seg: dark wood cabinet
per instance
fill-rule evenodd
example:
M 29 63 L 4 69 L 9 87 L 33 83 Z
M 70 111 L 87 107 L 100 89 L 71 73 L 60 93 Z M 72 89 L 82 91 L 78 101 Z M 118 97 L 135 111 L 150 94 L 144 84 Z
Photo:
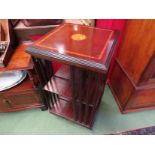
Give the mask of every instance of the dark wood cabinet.
M 46 97 L 45 99 L 48 103 L 50 112 L 75 122 L 86 127 L 91 128 L 93 124 L 94 119 L 101 100 L 102 95 L 104 91 L 105 81 L 111 59 L 117 38 L 117 32 L 113 30 L 99 29 L 93 27 L 89 27 L 76 24 L 63 24 L 46 35 L 27 48 L 26 51 L 32 55 L 34 64 L 39 76 L 41 83 L 41 87 Z M 54 62 L 61 63 L 60 68 L 54 73 L 53 64 Z
M 155 32 L 155 20 L 128 20 L 125 32 L 123 41 L 115 61 L 114 67 L 111 75 L 110 82 L 110 87 L 115 97 L 120 108 L 121 112 L 125 113 L 127 112 L 148 109 L 155 108 L 155 67 L 154 69 L 155 63 L 155 38 L 154 40 Z
M 16 48 L 12 57 L 7 66 L 8 67 L 0 68 L 0 72 L 12 71 L 21 70 L 26 70 L 28 73 L 26 79 L 20 83 L 18 85 L 6 90 L 0 92 L 0 112 L 10 112 L 23 110 L 36 108 L 47 109 L 47 108 L 46 104 L 43 103 L 38 85 L 39 85 L 39 81 L 36 73 L 33 67 L 34 67 L 33 63 L 31 59 L 31 56 L 24 51 L 24 50 L 27 45 L 25 44 L 21 44 Z

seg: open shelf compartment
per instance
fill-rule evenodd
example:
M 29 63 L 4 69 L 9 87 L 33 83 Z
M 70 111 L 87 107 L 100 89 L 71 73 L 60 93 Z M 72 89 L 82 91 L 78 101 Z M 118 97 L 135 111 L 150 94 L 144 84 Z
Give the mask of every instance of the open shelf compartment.
M 51 106 L 50 112 L 57 115 L 75 122 L 79 124 L 88 128 L 92 128 L 91 127 L 93 123 L 95 111 L 96 111 L 102 95 L 102 91 L 98 91 L 98 95 L 96 95 L 97 93 L 98 88 L 100 90 L 100 86 L 98 81 L 90 74 L 91 79 L 87 79 L 88 78 L 87 75 L 82 75 L 86 77 L 86 79 L 83 79 L 84 80 L 84 84 L 80 84 L 82 85 L 81 89 L 79 86 L 80 78 L 81 78 L 76 72 L 75 76 L 76 80 L 72 78 L 73 74 L 71 73 L 71 69 L 70 67 L 66 65 L 62 65 L 56 72 L 48 81 L 45 85 L 44 88 L 47 92 L 52 94 L 56 96 L 56 99 Z M 75 88 L 77 92 L 76 98 L 73 94 L 76 94 L 74 91 Z M 96 87 L 98 87 L 97 89 L 96 91 Z

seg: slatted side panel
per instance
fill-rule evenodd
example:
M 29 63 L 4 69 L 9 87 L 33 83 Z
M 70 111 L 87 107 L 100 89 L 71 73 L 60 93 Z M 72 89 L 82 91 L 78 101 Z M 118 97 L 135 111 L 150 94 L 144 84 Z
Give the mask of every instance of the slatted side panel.
M 73 104 L 75 111 L 75 120 L 88 126 L 92 124 L 96 111 L 101 99 L 104 88 L 105 80 L 105 78 L 103 74 L 96 73 L 84 70 L 79 68 L 74 67 L 73 66 L 71 70 L 72 80 L 73 100 Z

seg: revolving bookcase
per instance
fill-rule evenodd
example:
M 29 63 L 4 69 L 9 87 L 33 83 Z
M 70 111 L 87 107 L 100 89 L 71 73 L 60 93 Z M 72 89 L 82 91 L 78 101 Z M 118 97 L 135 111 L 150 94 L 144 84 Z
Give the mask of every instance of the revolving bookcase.
M 101 100 L 105 85 L 106 77 L 114 49 L 118 34 L 115 30 L 100 29 L 76 24 L 63 24 L 41 38 L 33 44 L 27 47 L 26 50 L 33 58 L 34 66 L 37 72 L 40 79 L 41 85 L 42 90 L 44 90 L 44 95 L 49 103 L 49 108 L 51 113 L 58 115 L 67 119 L 75 122 L 86 127 L 90 128 L 92 127 L 96 112 Z M 53 66 L 58 62 L 59 66 L 56 70 Z

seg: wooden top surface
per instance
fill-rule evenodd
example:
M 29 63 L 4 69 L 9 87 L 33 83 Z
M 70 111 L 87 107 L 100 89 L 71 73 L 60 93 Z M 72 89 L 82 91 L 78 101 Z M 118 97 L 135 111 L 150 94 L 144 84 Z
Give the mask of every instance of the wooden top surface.
M 67 24 L 63 24 L 46 35 L 44 36 L 39 40 L 27 49 L 27 51 L 33 55 L 37 51 L 34 51 L 34 49 L 38 49 L 38 55 L 53 57 L 61 58 L 62 55 L 65 56 L 64 60 L 67 61 L 81 62 L 81 64 L 93 63 L 100 66 L 101 64 L 103 69 L 106 69 L 106 64 L 109 56 L 111 52 L 111 49 L 113 44 L 116 39 L 116 32 L 112 30 L 95 28 L 76 24 L 65 23 Z
M 0 72 L 5 71 L 17 70 L 21 70 L 32 69 L 33 68 L 33 64 L 31 59 L 31 55 L 29 55 L 29 54 L 25 52 L 25 48 L 27 47 L 27 44 L 23 44 L 19 45 L 15 50 L 14 53 L 11 58 L 7 66 L 3 68 L 0 68 Z

